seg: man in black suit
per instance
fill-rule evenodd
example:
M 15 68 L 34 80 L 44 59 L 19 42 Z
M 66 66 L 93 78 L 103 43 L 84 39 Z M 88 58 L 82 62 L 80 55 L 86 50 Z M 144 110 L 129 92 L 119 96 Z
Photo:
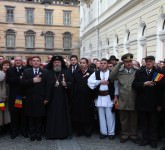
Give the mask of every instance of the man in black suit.
M 31 141 L 34 141 L 36 138 L 39 142 L 41 139 L 41 135 L 42 121 L 43 117 L 45 114 L 45 105 L 47 102 L 47 90 L 46 92 L 47 86 L 47 71 L 40 68 L 41 60 L 42 59 L 38 56 L 33 56 L 32 61 L 32 68 L 30 68 L 24 71 L 22 82 L 25 88 L 25 94 L 27 99 L 25 103 L 25 112 L 29 119 L 30 138 Z
M 75 127 L 78 136 L 80 136 L 83 134 L 85 134 L 85 136 L 90 137 L 92 133 L 92 125 L 94 118 L 94 103 L 92 97 L 92 90 L 88 87 L 87 82 L 88 79 L 92 73 L 92 72 L 88 67 L 88 59 L 84 58 L 81 58 L 80 63 L 80 70 L 74 73 L 74 87 L 73 92 L 72 111 L 72 120 L 74 124 L 75 126 L 76 124 L 76 129 Z
M 72 111 L 73 94 L 75 85 L 73 81 L 74 81 L 74 74 L 80 70 L 78 62 L 78 57 L 75 55 L 71 55 L 70 58 L 70 65 L 68 69 L 68 74 L 70 77 L 72 83 L 71 87 L 68 91 L 68 98 L 70 109 L 71 113 Z M 74 126 L 76 125 L 72 124 L 73 129 L 76 127 Z
M 70 61 L 69 72 L 72 74 L 77 71 L 79 70 L 78 57 L 76 55 L 72 55 L 70 58 Z
M 156 72 L 160 72 L 154 67 L 155 61 L 155 57 L 153 56 L 148 56 L 145 58 L 146 66 L 142 68 L 136 72 L 134 81 L 133 82 L 133 89 L 134 87 L 137 93 L 136 100 L 136 108 L 138 112 L 140 119 L 141 128 L 142 132 L 142 139 L 139 144 L 140 146 L 144 146 L 150 144 L 150 145 L 152 148 L 156 148 L 157 146 L 157 139 L 158 141 L 157 133 L 158 117 L 157 115 L 160 110 L 161 102 L 159 96 L 159 89 L 158 83 L 154 82 L 153 79 L 153 74 Z
M 11 119 L 11 137 L 12 139 L 16 138 L 20 131 L 23 135 L 23 136 L 27 137 L 26 129 L 25 126 L 26 126 L 25 123 L 26 122 L 24 114 L 23 101 L 22 96 L 23 98 L 23 89 L 21 83 L 24 68 L 22 66 L 22 58 L 18 56 L 17 55 L 14 59 L 15 65 L 14 63 L 14 67 L 9 68 L 6 73 L 6 81 L 9 85 L 9 108 Z M 19 99 L 21 104 L 23 105 L 18 105 L 21 107 L 17 107 L 16 104 L 16 99 Z

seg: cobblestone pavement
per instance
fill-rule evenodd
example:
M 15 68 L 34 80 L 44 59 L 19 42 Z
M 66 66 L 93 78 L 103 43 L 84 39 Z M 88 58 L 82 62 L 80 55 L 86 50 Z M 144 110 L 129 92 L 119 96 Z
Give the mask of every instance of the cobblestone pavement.
M 149 150 L 153 149 L 149 146 L 141 147 L 136 145 L 129 141 L 123 144 L 120 143 L 118 138 L 114 139 L 116 140 L 111 141 L 108 139 L 106 139 L 100 140 L 98 135 L 94 135 L 90 138 L 82 137 L 73 137 L 72 139 L 62 140 L 47 140 L 43 139 L 42 141 L 36 141 L 32 142 L 28 139 L 26 139 L 20 136 L 13 140 L 11 140 L 9 136 L 5 136 L 0 138 L 0 150 Z M 156 149 L 160 149 L 160 146 L 163 144 L 159 144 L 159 147 Z

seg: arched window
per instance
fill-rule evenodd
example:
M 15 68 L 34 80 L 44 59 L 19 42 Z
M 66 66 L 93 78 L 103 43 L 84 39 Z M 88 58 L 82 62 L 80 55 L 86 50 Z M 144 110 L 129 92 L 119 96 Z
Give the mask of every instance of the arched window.
M 35 31 L 29 30 L 25 32 L 25 48 L 30 49 L 36 48 L 35 47 L 35 34 L 37 33 L 33 32 Z
M 83 47 L 83 52 L 85 52 L 85 47 Z
M 72 45 L 72 36 L 70 32 L 65 32 L 63 35 L 63 47 L 66 51 L 67 50 L 71 49 Z
M 45 48 L 48 49 L 54 49 L 54 33 L 50 31 L 47 31 L 45 34 Z
M 102 41 L 100 41 L 100 49 L 102 49 Z
M 142 29 L 142 36 L 146 35 L 145 34 L 146 29 L 146 25 L 145 23 Z
M 109 46 L 110 42 L 109 43 L 109 38 L 107 38 L 106 41 L 107 46 Z
M 9 28 L 6 32 L 6 47 L 9 48 L 15 48 L 15 40 L 16 34 L 14 30 L 10 29 Z
M 90 42 L 89 46 L 89 50 L 92 51 L 92 44 Z
M 127 34 L 127 41 L 129 41 L 130 35 L 130 31 L 128 31 Z
M 163 24 L 162 29 L 165 30 L 165 18 Z
M 118 45 L 119 44 L 119 40 L 118 35 L 115 35 L 115 41 L 116 39 L 115 44 Z

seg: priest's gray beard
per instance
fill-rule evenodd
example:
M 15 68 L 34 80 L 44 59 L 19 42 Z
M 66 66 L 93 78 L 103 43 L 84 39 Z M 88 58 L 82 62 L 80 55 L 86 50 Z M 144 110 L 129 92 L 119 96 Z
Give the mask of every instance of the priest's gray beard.
M 62 70 L 61 66 L 54 66 L 53 70 L 56 72 L 60 72 Z

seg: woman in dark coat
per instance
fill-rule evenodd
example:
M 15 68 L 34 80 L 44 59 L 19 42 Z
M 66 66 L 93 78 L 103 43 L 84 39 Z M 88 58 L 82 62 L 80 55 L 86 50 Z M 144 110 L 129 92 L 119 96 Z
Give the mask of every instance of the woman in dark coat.
M 69 77 L 67 73 L 66 67 L 63 58 L 60 56 L 53 56 L 48 66 L 49 82 L 49 89 L 48 87 L 49 93 L 49 97 L 47 105 L 47 113 L 46 118 L 47 116 L 46 129 L 46 138 L 49 139 L 63 139 L 68 137 L 71 136 L 71 131 L 70 116 L 69 111 L 68 98 L 67 91 L 71 84 Z
M 94 108 L 94 104 L 92 98 L 92 90 L 88 87 L 87 82 L 87 81 L 89 77 L 92 73 L 93 72 L 88 69 L 88 61 L 86 58 L 82 58 L 80 61 L 80 70 L 74 73 L 74 83 L 72 107 L 72 116 L 73 124 L 76 126 L 78 135 L 84 134 L 87 136 L 91 136 L 92 131 L 92 127 Z

